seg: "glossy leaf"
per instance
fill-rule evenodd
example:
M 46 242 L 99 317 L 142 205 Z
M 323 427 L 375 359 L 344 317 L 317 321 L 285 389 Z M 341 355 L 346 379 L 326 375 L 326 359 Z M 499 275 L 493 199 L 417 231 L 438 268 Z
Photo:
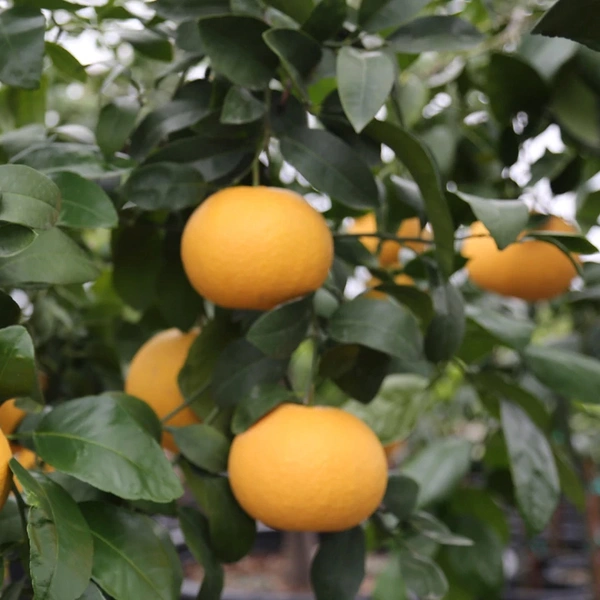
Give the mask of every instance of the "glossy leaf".
M 87 502 L 79 505 L 94 538 L 94 555 L 92 575 L 95 582 L 112 597 L 118 600 L 124 600 L 134 598 L 144 598 L 150 600 L 180 600 L 180 587 L 183 579 L 181 569 L 174 569 L 171 554 L 175 554 L 175 550 L 166 546 L 166 542 L 155 531 L 156 524 L 148 517 L 121 507 L 98 502 Z
M 456 191 L 457 196 L 469 204 L 475 215 L 486 227 L 500 249 L 504 248 L 515 241 L 520 233 L 525 229 L 529 220 L 529 211 L 523 200 L 499 200 L 485 199 Z
M 555 245 L 560 245 L 561 249 L 565 249 L 571 252 L 585 255 L 588 254 L 594 254 L 598 252 L 598 248 L 583 235 L 565 233 L 561 232 L 543 231 L 534 231 L 528 231 L 526 237 L 543 241 L 546 241 Z
M 21 310 L 18 304 L 14 301 L 10 295 L 0 290 L 0 328 L 4 328 L 13 325 L 17 324 L 21 315 Z
M 68 401 L 56 407 L 43 417 L 34 434 L 35 445 L 39 455 L 58 470 L 71 475 L 100 489 L 130 500 L 143 499 L 159 502 L 168 502 L 181 496 L 182 488 L 168 461 L 157 442 L 146 432 L 123 406 L 112 395 L 107 394 Z
M 44 51 L 45 19 L 40 10 L 23 6 L 17 6 L 0 12 L 0 82 L 12 86 L 29 89 L 34 89 L 38 87 L 42 73 Z
M 36 376 L 33 341 L 25 328 L 19 325 L 14 325 L 0 330 L 0 401 L 8 400 L 13 397 L 24 396 L 28 395 L 33 388 Z
M 226 14 L 230 13 L 230 4 L 229 0 L 210 0 L 206 1 L 190 0 L 157 0 L 157 13 L 163 17 L 175 20 L 180 20 L 213 15 Z
M 403 520 L 407 519 L 413 512 L 416 508 L 419 491 L 419 485 L 414 479 L 400 474 L 394 474 L 389 476 L 386 490 L 383 502 L 385 509 L 395 515 L 398 519 Z
M 60 200 L 60 191 L 54 183 L 42 174 L 29 167 L 21 165 L 2 165 L 0 169 L 0 191 L 1 195 L 0 212 L 0 220 L 37 229 L 47 229 L 55 224 L 59 216 Z
M 143 429 L 153 438 L 159 443 L 162 435 L 162 425 L 156 414 L 149 404 L 135 397 L 122 392 L 115 392 L 105 392 L 105 394 L 111 396 L 119 405 L 123 409 L 137 422 L 139 426 Z
M 327 131 L 297 128 L 285 132 L 281 137 L 281 151 L 285 159 L 295 168 L 317 189 L 323 192 L 342 204 L 357 209 L 373 208 L 378 205 L 378 195 L 374 179 L 366 163 L 347 145 L 337 137 Z
M 87 81 L 87 74 L 85 69 L 77 59 L 64 47 L 52 42 L 45 42 L 45 49 L 46 53 L 50 58 L 55 68 L 62 74 L 68 78 L 83 82 Z
M 434 441 L 407 461 L 402 470 L 403 474 L 415 480 L 419 485 L 418 507 L 424 507 L 435 503 L 447 497 L 469 471 L 471 463 L 471 444 L 467 440 L 451 437 Z
M 534 325 L 531 321 L 502 314 L 501 312 L 479 306 L 469 305 L 466 309 L 466 313 L 469 319 L 471 319 L 501 342 L 516 349 L 520 349 L 526 346 L 530 340 L 534 330 Z
M 211 475 L 202 475 L 193 471 L 190 466 L 183 463 L 182 467 L 186 477 L 186 481 L 199 506 L 209 522 L 210 544 L 217 559 L 223 562 L 236 562 L 248 553 L 252 547 L 256 536 L 256 522 L 244 512 L 235 499 L 232 492 L 227 478 Z
M 465 335 L 465 311 L 464 300 L 459 290 L 453 286 L 449 284 L 435 288 L 432 294 L 436 313 L 429 325 L 426 334 L 424 347 L 427 358 L 434 363 L 448 360 L 459 350 Z
M 118 223 L 117 213 L 111 200 L 100 186 L 76 174 L 64 171 L 53 173 L 51 178 L 60 190 L 62 198 L 61 209 L 58 224 L 67 227 L 79 229 L 94 228 L 115 228 Z
M 391 46 L 395 51 L 410 54 L 416 54 L 433 51 L 443 52 L 468 50 L 480 44 L 484 39 L 482 35 L 471 23 L 456 16 L 429 16 L 416 19 L 396 30 L 388 39 Z
M 190 507 L 180 507 L 179 512 L 179 518 L 182 531 L 188 547 L 194 557 L 203 567 L 204 575 L 197 600 L 220 600 L 224 584 L 224 570 L 214 555 L 210 545 L 209 523 L 205 516 L 195 509 Z
M 312 11 L 307 19 L 303 24 L 302 29 L 317 41 L 322 42 L 333 37 L 342 27 L 346 19 L 348 8 L 345 0 L 321 0 Z
M 246 336 L 249 341 L 266 355 L 275 358 L 285 358 L 290 356 L 307 334 L 311 319 L 312 311 L 312 295 L 300 300 L 287 303 L 263 314 L 252 324 Z
M 224 434 L 209 425 L 203 424 L 194 424 L 184 427 L 172 428 L 172 432 L 178 447 L 184 456 L 195 465 L 210 473 L 218 474 L 226 471 L 230 444 Z
M 139 167 L 132 172 L 124 187 L 124 194 L 128 200 L 144 210 L 169 210 L 174 211 L 199 204 L 205 195 L 206 191 L 204 180 L 198 171 L 189 165 L 165 162 L 158 162 Z
M 268 28 L 266 24 L 255 18 L 243 16 L 221 16 L 202 19 L 199 23 L 200 34 L 205 50 L 211 60 L 212 67 L 236 84 L 252 89 L 261 89 L 266 87 L 273 76 L 278 63 L 277 57 L 269 48 L 263 40 L 262 36 Z
M 122 40 L 129 43 L 141 54 L 147 57 L 155 60 L 168 62 L 172 60 L 173 56 L 173 49 L 169 40 L 161 35 L 150 29 L 135 30 L 131 29 L 122 29 L 119 33 Z
M 254 96 L 246 89 L 238 86 L 232 86 L 226 94 L 224 101 L 220 119 L 221 123 L 234 125 L 248 123 L 258 120 L 265 115 L 267 109 L 266 105 Z
M 76 503 L 62 487 L 41 474 L 27 471 L 16 459 L 11 459 L 10 467 L 25 491 L 26 501 L 30 507 L 27 530 L 30 542 L 30 569 L 35 596 L 51 600 L 77 600 L 88 586 L 92 570 L 93 542 L 91 533 Z
M 11 223 L 0 222 L 0 258 L 11 257 L 21 252 L 32 244 L 37 236 L 35 231 L 28 227 Z
M 401 569 L 405 583 L 407 589 L 413 592 L 418 598 L 422 598 L 428 600 L 440 600 L 445 597 L 448 591 L 448 583 L 443 571 L 434 561 L 427 557 L 405 550 L 400 553 L 400 559 Z
M 404 578 L 402 574 L 400 556 L 399 552 L 394 552 L 390 554 L 387 564 L 383 570 L 378 576 L 376 581 L 376 585 L 372 595 L 373 600 L 408 600 L 406 587 Z
M 450 211 L 442 186 L 440 175 L 429 150 L 412 134 L 396 126 L 389 123 L 374 121 L 367 126 L 366 131 L 368 135 L 390 147 L 395 153 L 397 157 L 407 168 L 420 189 L 425 205 L 426 213 L 433 230 L 435 242 L 435 250 L 440 269 L 444 275 L 448 276 L 453 272 L 454 256 L 454 228 Z
M 410 517 L 409 522 L 410 526 L 424 536 L 442 545 L 464 547 L 473 545 L 473 541 L 468 538 L 452 533 L 446 524 L 441 521 L 430 514 L 422 511 L 418 511 Z
M 393 28 L 398 26 L 408 21 L 414 17 L 432 1 L 430 0 L 364 0 L 361 2 L 358 16 L 359 22 L 365 31 L 376 32 Z
M 583 355 L 558 349 L 540 346 L 530 346 L 524 350 L 525 362 L 537 378 L 545 385 L 557 393 L 565 395 L 569 399 L 577 400 L 584 403 L 599 403 L 600 399 L 598 392 L 600 384 L 600 361 Z
M 12 286 L 34 284 L 40 284 L 63 285 L 87 282 L 96 279 L 100 273 L 85 251 L 80 248 L 75 242 L 58 228 L 54 228 L 41 232 L 31 245 L 17 255 L 6 258 L 0 258 L 0 285 Z
M 521 513 L 532 532 L 539 533 L 545 528 L 554 513 L 559 499 L 560 489 L 558 474 L 553 454 L 549 442 L 520 407 L 508 402 L 503 402 L 501 406 L 502 425 L 510 460 L 510 464 L 516 497 Z
M 116 152 L 122 149 L 127 141 L 135 126 L 140 107 L 138 102 L 135 98 L 125 97 L 119 97 L 107 104 L 101 109 L 95 131 L 97 143 L 105 156 L 111 156 Z
M 379 351 L 410 361 L 420 360 L 422 348 L 422 339 L 417 320 L 407 309 L 395 303 L 360 296 L 355 299 L 342 305 L 332 316 L 330 322 L 330 334 L 333 339 L 346 344 L 360 344 Z
M 339 51 L 337 61 L 337 75 L 339 95 L 344 111 L 356 132 L 361 132 L 364 128 L 375 116 L 388 97 L 396 79 L 396 68 L 389 55 L 379 50 L 365 51 L 346 46 Z
M 239 339 L 228 345 L 217 359 L 214 369 L 211 390 L 216 404 L 222 408 L 234 406 L 240 402 L 244 397 L 251 393 L 254 387 L 266 383 L 273 383 L 279 380 L 286 370 L 286 361 L 276 359 L 266 356 L 254 346 L 244 339 Z
M 329 600 L 333 598 L 340 600 L 354 600 L 357 594 L 365 574 L 366 551 L 364 533 L 361 527 L 355 527 L 346 531 L 335 533 L 320 534 L 319 547 L 311 566 L 311 581 L 316 600 Z

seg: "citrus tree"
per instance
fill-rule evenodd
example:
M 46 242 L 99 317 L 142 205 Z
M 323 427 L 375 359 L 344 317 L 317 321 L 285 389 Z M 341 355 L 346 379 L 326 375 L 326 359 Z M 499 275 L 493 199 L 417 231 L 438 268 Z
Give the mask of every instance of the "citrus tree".
M 321 534 L 311 569 L 312 589 L 319 600 L 352 600 L 362 584 L 367 550 L 388 550 L 389 561 L 373 592 L 376 600 L 498 598 L 503 586 L 502 553 L 509 536 L 503 507 L 518 507 L 531 535 L 545 529 L 563 492 L 580 508 L 585 503 L 578 462 L 594 463 L 600 387 L 600 269 L 584 257 L 597 251 L 586 235 L 600 214 L 597 180 L 600 153 L 599 6 L 588 0 L 463 0 L 320 0 L 167 0 L 79 4 L 63 0 L 18 0 L 0 3 L 0 443 L 0 559 L 10 568 L 0 599 L 179 599 L 183 571 L 169 535 L 152 516 L 177 517 L 188 547 L 205 570 L 199 600 L 221 598 L 224 564 L 242 559 L 253 547 L 257 520 L 279 529 Z M 389 473 L 385 456 L 401 452 L 403 458 Z M 196 502 L 180 502 L 186 486 Z

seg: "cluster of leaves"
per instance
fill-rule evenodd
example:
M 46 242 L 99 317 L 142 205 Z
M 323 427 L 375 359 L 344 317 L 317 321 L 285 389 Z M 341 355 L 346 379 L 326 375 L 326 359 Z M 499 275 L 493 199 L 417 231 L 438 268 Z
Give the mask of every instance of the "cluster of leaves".
M 464 263 L 456 243 L 465 225 L 481 219 L 501 248 L 514 241 L 529 221 L 528 198 L 551 213 L 554 195 L 576 192 L 577 218 L 584 232 L 597 223 L 600 204 L 593 177 L 599 171 L 597 32 L 584 0 L 560 0 L 536 26 L 540 34 L 569 36 L 573 41 L 527 34 L 544 12 L 539 3 L 472 0 L 458 7 L 439 0 L 363 0 L 358 7 L 341 0 L 156 0 L 145 14 L 117 1 L 93 8 L 61 0 L 26 0 L 0 13 L 0 399 L 17 398 L 30 412 L 14 436 L 57 470 L 50 474 L 29 473 L 12 460 L 30 512 L 15 494 L 0 513 L 0 550 L 3 561 L 21 560 L 26 573 L 3 590 L 1 598 L 95 599 L 178 598 L 183 572 L 169 537 L 148 515 L 177 516 L 189 547 L 206 571 L 199 599 L 220 598 L 224 563 L 238 560 L 251 549 L 257 528 L 235 501 L 225 475 L 230 440 L 276 404 L 311 395 L 316 403 L 342 406 L 367 420 L 386 444 L 413 434 L 418 450 L 390 479 L 384 503 L 367 527 L 323 536 L 311 572 L 317 598 L 354 598 L 362 579 L 366 549 L 388 548 L 391 559 L 374 592 L 378 600 L 398 598 L 403 589 L 424 598 L 496 596 L 503 585 L 501 554 L 509 534 L 500 504 L 518 505 L 531 533 L 545 528 L 562 490 L 580 506 L 583 492 L 571 461 L 568 413 L 597 402 L 600 385 L 600 272 L 590 263 L 582 269 L 585 287 L 540 310 L 478 292 L 457 275 Z M 180 234 L 190 211 L 217 188 L 250 182 L 287 187 L 325 203 L 324 213 L 335 233 L 335 262 L 325 286 L 312 295 L 262 314 L 222 310 L 204 302 L 188 285 L 179 257 Z M 162 424 L 143 402 L 120 393 L 123 371 L 136 349 L 154 332 L 173 326 L 185 330 L 198 323 L 203 327 L 178 378 L 182 392 L 204 423 L 173 431 L 182 455 L 176 460 L 201 510 L 175 503 L 184 490 L 158 444 Z M 392 236 L 403 219 L 416 216 L 433 229 L 431 249 L 403 265 L 419 285 L 398 287 L 355 237 L 343 235 L 343 219 L 374 210 L 382 234 Z M 90 28 L 98 32 L 109 60 L 85 68 L 65 46 Z M 356 267 L 366 267 L 381 280 L 388 300 L 344 296 Z M 514 163 L 548 127 L 561 133 L 561 151 L 544 153 L 520 176 Z M 472 443 L 452 434 L 468 418 L 484 424 L 483 459 L 475 461 Z M 595 247 L 582 235 L 538 236 L 566 251 L 593 253 Z M 569 336 L 542 345 L 539 323 L 567 317 Z M 453 418 L 439 441 L 423 424 L 451 407 Z M 83 93 L 82 108 L 68 99 L 69 88 Z M 117 59 L 122 48 L 134 50 L 126 65 Z M 47 390 L 39 389 L 37 370 L 48 376 Z M 48 112 L 58 115 L 58 124 L 45 126 Z M 467 391 L 473 399 L 466 408 L 459 400 Z M 440 390 L 452 379 L 447 403 Z M 117 46 L 105 42 L 117 30 Z

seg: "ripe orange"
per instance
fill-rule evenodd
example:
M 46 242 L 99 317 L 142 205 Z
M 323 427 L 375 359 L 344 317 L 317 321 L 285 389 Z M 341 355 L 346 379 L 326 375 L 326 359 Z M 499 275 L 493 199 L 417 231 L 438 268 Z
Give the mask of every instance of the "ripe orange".
M 253 517 L 274 528 L 292 531 L 341 531 L 357 525 L 373 513 L 382 500 L 387 484 L 386 455 L 380 442 L 371 429 L 358 418 L 338 408 L 292 404 L 283 404 L 275 409 L 248 430 L 235 438 L 231 447 L 228 469 L 233 493 L 243 508 Z
M 399 263 L 398 253 L 403 246 L 411 249 L 417 253 L 423 253 L 427 248 L 427 244 L 422 242 L 405 242 L 401 244 L 391 240 L 387 240 L 382 243 L 379 255 L 379 261 L 382 266 L 391 266 Z M 396 233 L 397 237 L 432 239 L 429 231 L 422 229 L 419 218 L 415 217 L 402 221 Z M 348 233 L 354 234 L 369 233 L 374 233 L 378 231 L 375 213 L 368 213 L 355 220 L 353 224 L 348 229 Z M 373 254 L 377 252 L 380 240 L 376 237 L 361 237 L 360 240 L 367 249 Z
M 130 364 L 125 383 L 125 392 L 148 403 L 161 420 L 185 401 L 178 386 L 178 375 L 185 362 L 189 349 L 200 331 L 196 330 L 184 333 L 174 328 L 160 332 L 148 340 L 136 353 Z M 186 406 L 166 422 L 168 426 L 181 427 L 201 421 L 190 408 Z M 172 434 L 163 431 L 162 445 L 172 451 L 178 452 Z
M 4 433 L 0 430 L 0 509 L 2 508 L 9 494 L 12 476 L 11 471 L 9 466 L 9 462 L 12 457 L 12 452 L 8 441 Z
M 26 415 L 28 413 L 17 407 L 14 399 L 11 399 L 0 405 L 0 430 L 6 435 L 12 434 L 17 428 Z M 12 443 L 11 441 L 10 445 L 14 452 L 19 447 L 18 444 Z
M 367 283 L 367 291 L 365 292 L 365 296 L 377 299 L 383 299 L 387 298 L 387 294 L 385 292 L 373 289 L 382 283 L 378 278 L 372 277 Z M 394 282 L 396 285 L 409 286 L 414 286 L 414 280 L 409 276 L 403 273 L 400 273 L 394 277 Z
M 575 268 L 566 255 L 554 246 L 546 242 L 534 240 L 511 244 L 503 250 L 498 249 L 492 236 L 469 238 L 465 240 L 462 251 L 464 256 L 469 259 L 467 269 L 470 279 L 482 289 L 503 295 L 520 298 L 531 302 L 553 298 L 567 291 L 572 280 L 577 273 Z M 576 232 L 577 228 L 560 218 L 552 216 L 538 229 L 543 231 Z M 472 225 L 470 235 L 484 235 L 489 233 L 486 227 L 479 221 Z M 521 237 L 527 234 L 523 232 Z
M 261 186 L 253 187 L 240 186 L 222 190 L 212 195 L 197 208 L 186 224 L 181 242 L 181 255 L 186 274 L 192 286 L 203 296 L 214 303 L 227 308 L 265 310 L 318 289 L 326 279 L 333 260 L 333 239 L 325 219 L 299 195 L 288 190 Z

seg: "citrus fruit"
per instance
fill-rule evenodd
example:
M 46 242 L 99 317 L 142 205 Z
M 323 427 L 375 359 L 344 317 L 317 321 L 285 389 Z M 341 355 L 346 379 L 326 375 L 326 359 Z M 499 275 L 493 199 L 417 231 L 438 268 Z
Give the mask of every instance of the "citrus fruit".
M 407 247 L 417 253 L 423 253 L 427 248 L 427 244 L 422 242 L 407 242 L 401 243 L 391 240 L 382 241 L 379 256 L 379 261 L 382 266 L 391 266 L 399 263 L 398 253 L 402 247 Z M 426 230 L 421 227 L 420 221 L 416 216 L 402 221 L 396 233 L 396 237 L 416 238 L 431 239 L 431 234 Z M 368 213 L 356 219 L 348 229 L 348 233 L 354 234 L 369 233 L 374 233 L 378 231 L 376 218 L 374 213 Z M 361 237 L 360 240 L 363 244 L 371 253 L 375 254 L 379 246 L 380 239 L 376 237 Z
M 11 479 L 11 470 L 10 472 L 9 462 L 12 457 L 12 452 L 8 441 L 4 433 L 0 430 L 0 509 L 2 508 L 10 491 Z
M 367 283 L 367 290 L 364 295 L 370 298 L 381 299 L 387 298 L 387 294 L 382 291 L 374 289 L 383 282 L 376 277 L 372 277 Z M 414 286 L 414 280 L 409 276 L 403 273 L 400 273 L 394 277 L 394 284 L 401 286 Z
M 185 362 L 189 349 L 200 331 L 196 330 L 184 333 L 174 328 L 159 332 L 141 346 L 131 361 L 125 383 L 125 392 L 146 402 L 155 412 L 161 420 L 185 401 L 178 386 L 178 375 Z M 199 419 L 189 407 L 185 407 L 166 422 L 166 426 L 181 427 L 199 422 Z M 171 434 L 163 431 L 162 445 L 175 453 L 177 448 Z
M 26 412 L 16 406 L 16 401 L 12 399 L 0 404 L 0 430 L 6 435 L 12 434 L 17 428 L 26 415 Z M 20 447 L 17 443 L 10 442 L 10 446 L 14 452 Z
M 577 274 L 575 267 L 564 253 L 551 244 L 536 239 L 513 243 L 502 250 L 498 249 L 495 242 L 484 225 L 480 221 L 471 225 L 470 235 L 483 237 L 471 237 L 465 240 L 462 251 L 463 255 L 469 259 L 466 267 L 471 280 L 482 289 L 504 295 L 523 299 L 531 302 L 553 298 L 567 291 L 572 280 Z M 573 233 L 577 231 L 575 227 L 558 217 L 551 216 L 537 230 Z M 527 233 L 523 232 L 521 238 Z
M 228 469 L 230 481 L 234 495 L 248 514 L 273 528 L 291 531 L 341 531 L 357 525 L 373 513 L 382 500 L 387 485 L 387 468 L 385 452 L 380 442 L 371 429 L 358 418 L 338 408 L 292 404 L 282 404 L 242 434 L 235 437 L 231 447 Z
M 325 219 L 298 194 L 280 188 L 238 186 L 222 190 L 209 197 L 194 211 L 185 226 L 181 246 L 181 258 L 189 281 L 199 294 L 216 304 L 227 308 L 265 310 L 318 289 L 326 279 L 333 260 L 333 239 Z

